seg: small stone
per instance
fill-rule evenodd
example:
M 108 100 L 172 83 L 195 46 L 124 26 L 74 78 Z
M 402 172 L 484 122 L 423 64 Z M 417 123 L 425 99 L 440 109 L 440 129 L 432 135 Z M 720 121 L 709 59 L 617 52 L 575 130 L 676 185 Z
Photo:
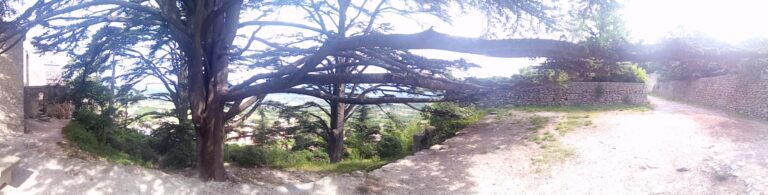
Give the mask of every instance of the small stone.
M 689 169 L 685 167 L 682 167 L 675 170 L 678 172 L 684 172 L 691 171 Z

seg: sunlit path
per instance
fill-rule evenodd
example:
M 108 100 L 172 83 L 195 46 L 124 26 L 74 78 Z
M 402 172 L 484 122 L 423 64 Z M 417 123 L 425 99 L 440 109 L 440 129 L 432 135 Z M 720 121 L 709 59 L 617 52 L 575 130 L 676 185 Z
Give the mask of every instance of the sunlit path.
M 765 146 L 768 142 L 768 124 L 729 116 L 725 114 L 656 98 L 650 98 L 656 109 L 648 112 L 625 112 L 617 111 L 592 115 L 593 126 L 578 128 L 559 139 L 562 151 L 571 151 L 574 155 L 564 155 L 562 161 L 551 157 L 558 153 L 550 149 L 542 149 L 524 138 L 529 134 L 518 116 L 503 118 L 489 117 L 484 121 L 464 130 L 465 133 L 447 141 L 448 149 L 425 151 L 375 171 L 371 174 L 379 178 L 384 192 L 388 194 L 413 194 L 436 193 L 461 194 L 652 194 L 755 194 L 766 193 L 768 181 L 768 150 Z

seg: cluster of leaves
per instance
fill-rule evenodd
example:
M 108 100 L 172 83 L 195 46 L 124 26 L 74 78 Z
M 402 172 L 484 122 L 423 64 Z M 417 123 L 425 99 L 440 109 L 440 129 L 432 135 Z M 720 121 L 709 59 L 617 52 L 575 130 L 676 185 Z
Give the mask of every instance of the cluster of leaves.
M 316 151 L 303 150 L 297 151 L 291 151 L 267 146 L 249 145 L 244 146 L 233 144 L 229 144 L 225 146 L 225 160 L 234 163 L 239 166 L 246 167 L 252 167 L 256 166 L 263 167 L 269 167 L 282 168 L 304 163 L 327 163 L 329 158 L 327 154 L 323 151 L 318 150 Z
M 78 148 L 115 162 L 134 164 L 147 165 L 154 161 L 154 153 L 149 146 L 151 140 L 146 136 L 134 130 L 116 127 L 112 121 L 103 115 L 94 113 L 86 110 L 77 110 L 74 115 L 74 120 L 64 128 L 63 133 L 67 139 L 75 144 Z
M 195 137 L 194 130 L 191 124 L 187 123 L 180 124 L 164 123 L 158 128 L 153 130 L 150 134 L 153 140 L 152 147 L 159 156 L 158 163 L 160 168 L 185 168 L 194 166 L 196 161 L 195 146 Z
M 455 136 L 456 132 L 478 121 L 484 114 L 483 112 L 471 106 L 463 107 L 454 103 L 436 103 L 425 107 L 422 116 L 430 122 L 428 123 L 436 129 L 431 133 L 429 138 L 431 144 L 440 143 L 449 138 Z
M 64 130 L 65 137 L 83 150 L 114 161 L 145 165 L 157 165 L 161 168 L 183 168 L 195 166 L 195 143 L 193 131 L 190 125 L 164 124 L 149 135 L 144 134 L 136 130 L 117 126 L 106 112 L 99 114 L 86 110 L 81 109 L 76 111 L 73 117 L 74 119 Z
M 595 7 L 595 14 L 589 18 L 582 21 L 573 27 L 571 36 L 586 50 L 586 56 L 549 58 L 540 65 L 523 69 L 518 79 L 535 83 L 561 83 L 577 81 L 592 82 L 644 82 L 648 79 L 645 70 L 637 64 L 621 60 L 630 44 L 628 40 L 629 34 L 617 10 L 621 9 L 619 2 L 610 1 Z

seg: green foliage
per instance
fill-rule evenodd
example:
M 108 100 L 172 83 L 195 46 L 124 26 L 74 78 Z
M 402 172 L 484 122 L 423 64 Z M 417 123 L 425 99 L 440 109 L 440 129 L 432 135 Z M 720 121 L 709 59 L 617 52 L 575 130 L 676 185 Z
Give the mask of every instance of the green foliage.
M 95 135 L 87 131 L 79 122 L 73 121 L 63 128 L 62 132 L 65 138 L 71 142 L 76 144 L 81 150 L 91 151 L 99 145 L 99 142 Z
M 177 124 L 165 123 L 151 133 L 152 141 L 152 148 L 161 156 L 159 160 L 159 166 L 162 168 L 185 168 L 194 166 L 196 161 L 195 144 L 196 146 L 194 130 L 191 124 Z
M 289 151 L 277 148 L 266 147 L 250 145 L 244 146 L 233 144 L 229 144 L 225 146 L 225 160 L 232 162 L 237 165 L 244 167 L 252 167 L 256 166 L 263 167 L 271 167 L 280 168 L 298 164 L 316 162 L 328 162 L 328 155 L 321 151 L 309 151 L 305 150 L 299 151 Z
M 412 146 L 413 148 L 413 135 L 424 132 L 421 126 L 419 121 L 414 120 L 407 125 L 403 131 L 400 131 L 396 133 L 391 134 L 399 139 L 402 146 L 403 152 L 405 153 L 413 151 Z
M 575 129 L 579 127 L 591 126 L 593 121 L 589 120 L 590 116 L 586 114 L 570 114 L 566 116 L 565 120 L 561 122 L 556 125 L 555 130 L 556 130 L 562 135 Z
M 399 155 L 403 152 L 403 149 L 399 138 L 395 136 L 390 135 L 387 135 L 383 136 L 381 141 L 377 144 L 378 153 L 382 158 L 386 158 L 395 157 Z
M 155 153 L 151 147 L 151 137 L 142 134 L 134 130 L 130 129 L 125 129 L 121 128 L 113 131 L 111 133 L 107 138 L 107 145 L 118 150 L 127 154 L 133 157 L 141 159 L 144 161 L 153 161 Z
M 380 167 L 390 162 L 389 160 L 385 160 L 377 158 L 370 159 L 347 159 L 337 163 L 318 162 L 302 163 L 284 166 L 283 168 L 290 170 L 312 171 L 315 172 L 342 173 L 346 173 L 359 170 L 366 171 L 371 171 Z
M 629 44 L 628 38 L 629 34 L 619 13 L 621 5 L 614 1 L 609 1 L 594 6 L 596 14 L 572 27 L 572 39 L 588 51 L 586 56 L 564 57 L 549 58 L 541 64 L 521 71 L 521 78 L 537 83 L 556 83 L 560 84 L 577 81 L 592 82 L 644 82 L 648 79 L 644 69 L 633 63 L 621 61 L 622 55 Z
M 151 162 L 141 156 L 134 155 L 118 150 L 107 144 L 100 143 L 95 135 L 87 130 L 84 126 L 77 121 L 72 121 L 66 126 L 62 130 L 65 138 L 70 141 L 73 145 L 82 150 L 95 155 L 106 159 L 106 160 L 122 164 L 132 164 L 147 165 Z M 139 151 L 136 153 L 140 153 L 143 151 Z
M 473 107 L 462 107 L 454 103 L 436 103 L 429 106 L 425 107 L 425 112 L 421 114 L 428 120 L 431 126 L 435 127 L 435 131 L 431 133 L 430 143 L 441 143 L 446 139 L 454 136 L 456 132 L 479 120 L 484 114 Z
M 109 117 L 113 112 L 108 109 L 99 114 L 83 109 L 79 109 L 73 114 L 74 120 L 70 123 L 84 132 L 72 131 L 72 135 L 67 138 L 78 145 L 85 151 L 93 153 L 99 156 L 110 158 L 115 158 L 112 156 L 124 156 L 125 159 L 143 164 L 157 162 L 161 168 L 184 168 L 194 166 L 195 160 L 195 138 L 193 129 L 190 124 L 181 125 L 166 123 L 159 128 L 152 132 L 151 136 L 142 134 L 135 130 L 116 126 Z M 91 137 L 95 140 L 96 144 L 92 143 Z
M 367 159 L 372 158 L 378 155 L 378 152 L 375 145 L 370 142 L 363 142 L 358 139 L 351 138 L 353 139 L 347 139 L 346 145 L 347 159 Z
M 88 78 L 83 80 L 82 78 L 77 78 L 67 83 L 70 89 L 67 99 L 75 103 L 76 106 L 101 107 L 106 107 L 107 103 L 112 99 L 112 95 L 108 88 L 104 85 L 96 78 Z M 83 102 L 83 100 L 87 100 L 87 103 L 81 104 L 77 104 Z M 76 109 L 84 109 L 79 107 Z
M 73 112 L 73 120 L 78 122 L 90 133 L 96 136 L 98 141 L 101 143 L 106 143 L 107 137 L 115 127 L 110 117 L 103 114 L 98 114 L 94 112 L 84 109 L 80 109 Z
M 292 151 L 296 151 L 307 150 L 314 147 L 321 147 L 324 145 L 324 141 L 318 136 L 313 134 L 305 133 L 298 133 L 294 138 L 294 143 L 292 147 L 291 148 Z

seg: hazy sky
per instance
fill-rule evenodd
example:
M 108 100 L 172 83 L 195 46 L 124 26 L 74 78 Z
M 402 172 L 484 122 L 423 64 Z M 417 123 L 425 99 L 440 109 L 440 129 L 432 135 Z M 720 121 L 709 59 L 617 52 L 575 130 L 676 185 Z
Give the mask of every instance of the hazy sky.
M 686 32 L 699 32 L 727 42 L 735 43 L 751 37 L 759 36 L 768 37 L 768 24 L 761 20 L 768 18 L 768 11 L 763 10 L 768 7 L 768 1 L 756 0 L 628 0 L 621 12 L 634 41 L 642 41 L 646 43 L 652 43 L 674 31 L 684 28 Z M 489 28 L 481 14 L 472 12 L 466 13 L 455 10 L 452 24 L 444 24 L 433 18 L 424 18 L 417 22 L 400 18 L 389 18 L 393 22 L 397 33 L 415 33 L 433 27 L 436 31 L 462 37 L 481 37 Z M 482 68 L 476 68 L 464 73 L 457 73 L 457 76 L 476 76 L 480 77 L 501 76 L 509 76 L 517 73 L 520 68 L 537 63 L 526 59 L 514 59 L 496 58 L 432 50 L 421 50 L 415 52 L 429 57 L 447 59 L 454 59 L 463 58 L 482 66 Z M 57 56 L 44 56 L 30 55 L 30 63 L 35 64 L 44 64 L 48 63 L 65 64 L 68 60 L 61 55 Z

